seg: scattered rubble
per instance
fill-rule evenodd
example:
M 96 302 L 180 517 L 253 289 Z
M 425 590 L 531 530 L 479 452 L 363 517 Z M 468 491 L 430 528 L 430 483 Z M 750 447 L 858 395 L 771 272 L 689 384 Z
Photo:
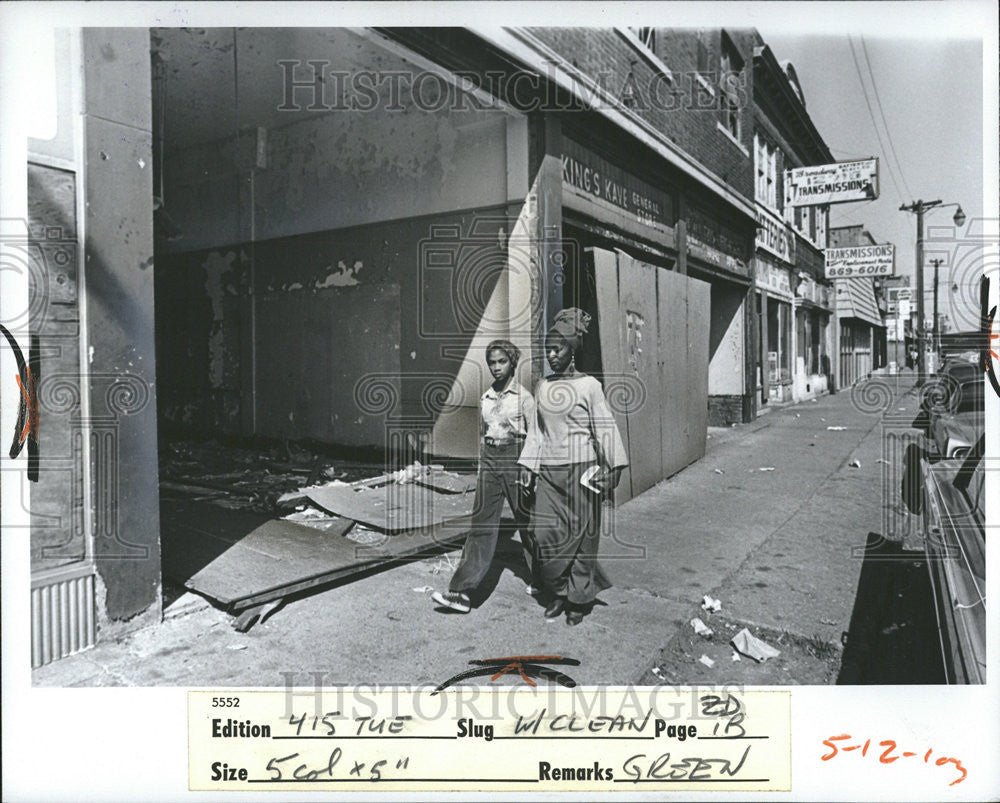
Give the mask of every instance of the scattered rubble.
M 772 647 L 765 642 L 752 635 L 748 629 L 744 627 L 741 631 L 734 636 L 731 643 L 738 652 L 761 663 L 769 659 L 779 656 L 781 651 Z
M 713 598 L 709 595 L 703 596 L 702 609 L 715 613 L 721 611 L 721 601 L 717 599 Z

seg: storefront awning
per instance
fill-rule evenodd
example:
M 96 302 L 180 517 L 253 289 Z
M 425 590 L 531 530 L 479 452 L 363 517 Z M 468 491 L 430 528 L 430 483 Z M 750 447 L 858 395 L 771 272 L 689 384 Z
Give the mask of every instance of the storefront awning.
M 851 278 L 837 281 L 836 309 L 838 319 L 849 318 L 857 318 L 875 326 L 883 326 L 875 297 L 872 280 L 867 278 Z

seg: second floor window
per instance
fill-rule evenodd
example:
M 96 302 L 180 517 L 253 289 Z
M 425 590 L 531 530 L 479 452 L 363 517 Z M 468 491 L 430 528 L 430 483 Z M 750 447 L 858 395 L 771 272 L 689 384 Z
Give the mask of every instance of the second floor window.
M 721 48 L 719 86 L 721 93 L 720 103 L 721 107 L 722 124 L 736 140 L 741 140 L 741 107 L 739 86 L 740 82 L 740 74 L 743 68 L 743 62 L 731 41 L 723 35 Z
M 777 149 L 769 144 L 765 139 L 755 135 L 755 168 L 756 176 L 755 199 L 773 209 L 778 211 L 777 174 Z
M 655 28 L 650 27 L 632 28 L 632 30 L 638 40 L 650 51 L 655 54 L 656 52 L 656 32 Z

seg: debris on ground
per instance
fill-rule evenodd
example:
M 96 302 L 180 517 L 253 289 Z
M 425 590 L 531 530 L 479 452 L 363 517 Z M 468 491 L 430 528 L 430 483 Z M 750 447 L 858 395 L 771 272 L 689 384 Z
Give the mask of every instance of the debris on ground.
M 877 464 L 889 464 L 890 461 L 887 460 L 882 458 L 878 458 L 876 461 Z
M 848 465 L 853 468 L 860 468 L 861 466 L 861 462 L 855 459 L 856 460 L 851 460 Z
M 770 472 L 775 471 L 775 467 L 760 467 L 758 470 L 761 472 Z
M 845 431 L 847 427 L 843 426 L 828 426 L 825 428 L 829 431 Z
M 434 590 L 432 586 L 421 586 L 419 587 L 414 587 L 412 590 L 417 593 L 425 594 Z
M 710 668 L 714 666 L 715 661 L 705 654 L 702 654 L 698 661 L 700 663 Z
M 738 652 L 734 650 L 733 650 L 732 654 L 731 659 L 734 662 L 738 662 L 742 660 Z
M 350 540 L 362 545 L 368 546 L 380 544 L 390 537 L 385 533 L 364 526 L 356 523 L 352 529 L 346 533 L 346 537 Z
M 307 501 L 300 489 L 321 478 L 341 484 L 380 474 L 385 470 L 378 464 L 355 461 L 332 460 L 287 442 L 257 449 L 250 449 L 225 445 L 213 440 L 207 441 L 184 440 L 165 443 L 160 451 L 159 472 L 161 489 L 172 495 L 204 500 L 224 508 L 248 510 L 269 515 L 282 515 Z
M 721 601 L 717 599 L 713 598 L 709 595 L 705 595 L 703 598 L 702 609 L 715 613 L 721 610 Z
M 661 671 L 659 667 L 653 667 L 651 671 L 653 675 L 661 681 L 666 682 L 666 678 Z
M 724 470 L 723 470 L 719 468 L 715 468 L 714 470 L 713 468 L 713 472 L 720 475 L 725 473 Z
M 748 629 L 744 627 L 731 641 L 736 650 L 760 663 L 780 655 L 780 651 L 772 647 L 765 642 L 752 635 Z
M 698 616 L 690 620 L 690 624 L 694 630 L 695 633 L 705 638 L 710 638 L 714 632 L 711 628 L 707 627 L 703 621 Z

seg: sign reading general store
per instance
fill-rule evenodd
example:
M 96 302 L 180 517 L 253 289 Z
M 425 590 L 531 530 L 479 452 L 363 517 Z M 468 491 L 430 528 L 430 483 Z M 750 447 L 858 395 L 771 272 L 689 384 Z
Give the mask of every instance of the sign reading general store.
M 894 244 L 882 244 L 880 245 L 859 246 L 825 249 L 825 277 L 837 279 L 859 277 L 890 276 L 894 271 Z
M 872 200 L 879 196 L 878 175 L 878 159 L 874 157 L 869 159 L 796 168 L 784 172 L 785 206 L 806 206 Z
M 666 192 L 652 186 L 604 159 L 571 139 L 564 137 L 561 157 L 563 185 L 585 193 L 589 197 L 607 202 L 637 218 L 640 222 L 659 225 L 673 226 L 671 196 Z

